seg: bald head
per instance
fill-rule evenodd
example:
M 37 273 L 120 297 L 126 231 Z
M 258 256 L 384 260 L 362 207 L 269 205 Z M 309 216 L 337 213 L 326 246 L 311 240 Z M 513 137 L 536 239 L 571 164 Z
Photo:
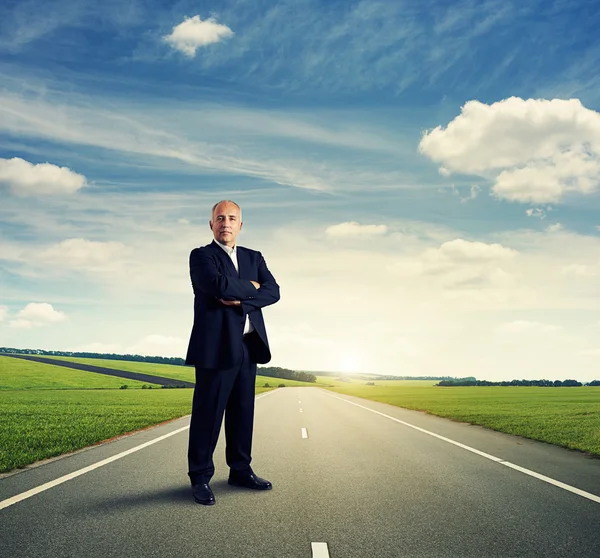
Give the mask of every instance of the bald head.
M 240 206 L 231 200 L 222 200 L 213 206 L 211 219 L 209 224 L 215 239 L 222 244 L 231 247 L 235 246 L 236 238 L 242 227 L 241 210 Z
M 215 211 L 220 204 L 229 203 L 227 204 L 232 204 L 238 208 L 240 216 L 240 220 L 241 219 L 242 213 L 241 207 L 235 202 L 231 200 L 222 200 L 218 202 L 212 207 L 211 216 L 211 221 L 214 217 L 214 215 Z

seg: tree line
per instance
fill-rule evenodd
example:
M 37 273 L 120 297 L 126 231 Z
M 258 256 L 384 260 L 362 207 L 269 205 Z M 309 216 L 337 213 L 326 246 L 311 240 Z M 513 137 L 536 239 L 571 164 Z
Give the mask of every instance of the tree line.
M 315 383 L 317 379 L 315 375 L 304 371 L 298 371 L 277 367 L 259 367 L 257 373 L 264 376 L 280 378 Z
M 39 349 L 21 349 L 0 347 L 0 354 L 27 354 L 43 356 L 45 355 L 54 356 L 62 356 L 82 358 L 98 358 L 110 360 L 118 360 L 146 362 L 165 364 L 184 365 L 185 361 L 183 358 L 177 357 L 147 356 L 135 354 L 123 354 L 109 353 L 105 354 L 89 352 L 50 351 Z
M 441 381 L 434 385 L 444 387 L 473 386 L 526 386 L 549 387 L 571 387 L 592 386 L 600 386 L 600 380 L 594 380 L 584 384 L 576 380 L 570 379 L 562 380 L 549 380 L 545 379 L 537 380 L 516 380 L 495 382 L 486 380 L 478 380 L 472 376 L 467 378 L 458 378 Z

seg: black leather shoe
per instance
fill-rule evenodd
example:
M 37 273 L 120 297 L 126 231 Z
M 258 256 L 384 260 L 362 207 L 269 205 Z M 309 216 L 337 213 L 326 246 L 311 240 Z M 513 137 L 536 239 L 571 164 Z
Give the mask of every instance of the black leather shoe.
M 214 505 L 216 502 L 214 495 L 211 489 L 208 484 L 198 484 L 192 486 L 192 491 L 194 499 L 197 503 L 204 505 Z
M 258 490 L 270 490 L 272 487 L 272 483 L 257 476 L 252 472 L 248 473 L 238 473 L 230 472 L 228 484 L 233 486 L 242 487 Z

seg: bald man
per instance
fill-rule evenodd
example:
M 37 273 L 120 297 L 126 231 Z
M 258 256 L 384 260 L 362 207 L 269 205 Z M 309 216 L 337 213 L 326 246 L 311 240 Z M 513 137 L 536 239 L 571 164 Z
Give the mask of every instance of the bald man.
M 270 362 L 271 356 L 261 308 L 275 303 L 280 299 L 279 287 L 260 252 L 236 245 L 236 239 L 242 228 L 242 211 L 238 204 L 230 200 L 222 200 L 213 207 L 209 225 L 215 238 L 211 244 L 192 250 L 190 257 L 190 272 L 194 295 L 194 321 L 185 363 L 195 366 L 196 376 L 189 436 L 188 464 L 193 496 L 197 503 L 207 505 L 215 504 L 215 498 L 209 483 L 214 473 L 213 455 L 225 414 L 226 460 L 229 470 L 229 485 L 267 491 L 273 487 L 270 482 L 255 475 L 250 465 L 253 427 L 256 371 L 257 364 Z

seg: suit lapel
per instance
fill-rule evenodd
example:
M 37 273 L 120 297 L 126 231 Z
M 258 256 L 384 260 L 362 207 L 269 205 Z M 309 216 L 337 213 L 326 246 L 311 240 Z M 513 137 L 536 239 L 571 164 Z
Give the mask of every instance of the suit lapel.
M 228 271 L 227 275 L 237 276 L 238 274 L 232 261 L 228 254 L 213 240 L 210 246 Z M 238 259 L 239 257 L 239 249 L 238 251 Z M 239 258 L 238 260 L 238 267 L 239 265 Z

